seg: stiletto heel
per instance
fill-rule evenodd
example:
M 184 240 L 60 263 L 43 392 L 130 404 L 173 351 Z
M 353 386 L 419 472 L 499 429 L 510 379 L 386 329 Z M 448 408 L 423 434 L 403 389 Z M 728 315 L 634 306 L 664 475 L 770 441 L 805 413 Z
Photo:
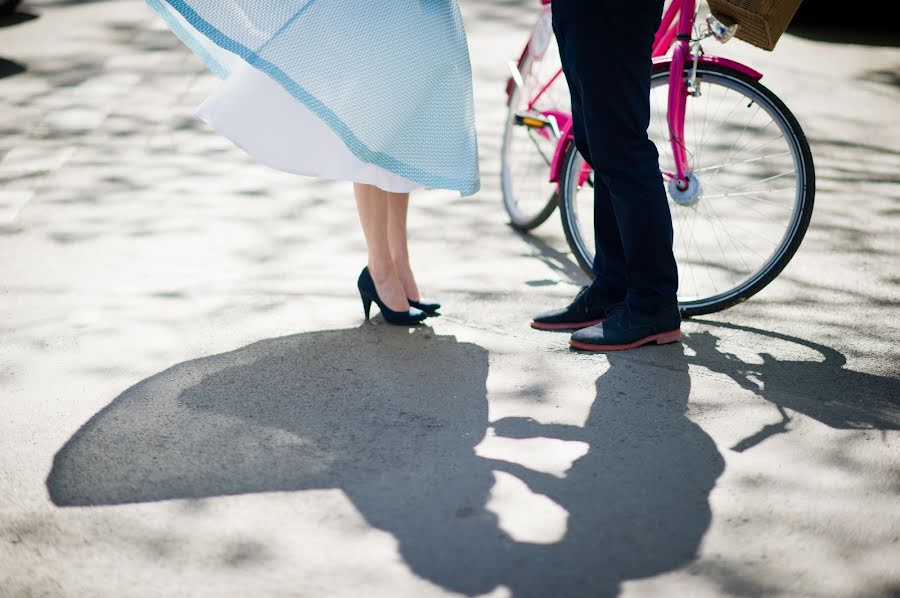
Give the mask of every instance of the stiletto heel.
M 392 324 L 403 325 L 409 325 L 421 323 L 429 314 L 415 307 L 411 307 L 410 310 L 403 312 L 395 311 L 386 306 L 377 293 L 377 289 L 367 267 L 362 270 L 358 280 L 358 288 L 363 304 L 367 320 L 369 317 L 369 312 L 372 302 L 376 303 L 386 321 Z

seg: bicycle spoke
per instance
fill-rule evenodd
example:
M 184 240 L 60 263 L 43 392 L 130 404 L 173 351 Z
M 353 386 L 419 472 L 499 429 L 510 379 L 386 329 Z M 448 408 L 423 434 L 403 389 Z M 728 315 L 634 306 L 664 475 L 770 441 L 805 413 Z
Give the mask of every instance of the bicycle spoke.
M 731 244 L 746 269 L 746 272 L 752 272 L 752 269 L 737 246 L 733 235 L 729 232 L 719 216 L 714 206 L 711 202 L 707 207 L 707 208 L 713 216 L 715 221 L 719 226 L 726 237 L 731 243 Z M 712 228 L 715 232 L 715 227 Z
M 697 174 L 710 171 L 715 171 L 732 166 L 754 163 L 772 158 L 785 156 L 789 156 L 792 154 L 788 151 L 779 153 L 762 156 L 739 161 L 733 161 L 726 163 L 722 163 L 715 165 L 694 170 L 693 172 Z M 782 135 L 775 139 L 783 137 Z
M 737 283 L 734 276 L 734 271 L 730 264 L 724 248 L 722 244 L 717 231 L 712 222 L 712 215 L 710 211 L 710 206 L 704 202 L 704 209 L 707 214 L 707 218 L 710 223 L 710 228 L 716 241 L 716 243 L 719 248 L 726 269 L 731 275 L 731 282 L 732 286 L 736 285 Z M 718 286 L 715 287 L 715 292 L 718 293 Z
M 726 158 L 723 162 L 729 162 L 739 155 L 746 147 L 746 145 L 739 147 L 738 145 L 749 128 L 753 120 L 761 108 L 756 104 L 756 110 L 751 114 L 734 143 L 732 147 L 735 148 Z M 743 103 L 739 97 L 737 106 Z M 718 172 L 713 174 L 713 180 L 718 174 Z
M 695 246 L 697 247 L 697 251 L 700 257 L 700 261 L 701 263 L 709 265 L 710 262 L 706 259 L 699 243 L 695 241 Z M 718 287 L 715 282 L 712 276 L 712 271 L 710 267 L 706 267 L 706 272 L 709 279 L 713 286 L 714 293 L 718 293 Z M 694 210 L 695 214 L 694 220 L 696 221 L 696 219 L 700 212 L 695 206 Z M 692 238 L 693 236 L 693 232 L 696 228 L 696 222 L 692 231 Z
M 691 279 L 693 283 L 693 287 L 696 291 L 699 287 L 697 285 L 690 260 L 685 259 L 684 262 L 687 266 L 688 271 L 691 275 Z M 688 248 L 688 245 L 684 231 L 683 229 L 681 236 L 685 257 L 689 256 L 690 252 Z M 681 218 L 683 224 L 687 218 L 687 217 L 686 215 Z M 685 228 L 683 225 L 681 228 Z
M 717 194 L 704 194 L 704 199 L 728 197 L 747 197 L 755 199 L 761 202 L 767 203 L 786 209 L 793 210 L 793 208 L 758 197 L 761 194 L 785 192 L 787 191 L 796 192 L 796 187 L 787 187 L 783 188 L 759 190 L 739 192 L 733 192 L 719 185 L 715 185 L 707 183 L 705 187 L 711 187 L 715 189 L 720 189 L 725 192 Z
M 738 190 L 750 186 L 763 183 L 796 173 L 796 169 L 792 169 L 792 170 L 784 172 L 762 179 L 758 181 L 754 181 L 740 186 L 733 189 L 734 190 Z
M 746 243 L 741 239 L 734 236 L 730 234 L 728 230 L 720 220 L 719 224 L 723 232 L 728 235 L 732 239 L 745 247 L 752 253 L 763 261 L 767 259 L 761 255 L 754 249 Z M 751 231 L 747 231 L 741 227 L 737 226 L 732 223 L 730 226 L 734 228 L 738 228 L 740 230 L 744 230 L 753 234 Z M 769 240 L 764 238 L 764 240 Z
M 702 142 L 695 145 L 696 149 L 695 159 L 692 162 L 692 164 L 700 164 L 703 148 Z M 697 118 L 691 118 L 693 134 L 693 139 L 696 140 L 699 138 L 697 134 Z M 687 121 L 688 113 L 693 111 L 693 102 L 686 102 L 685 111 L 685 118 Z M 692 96 L 688 96 L 688 100 L 693 100 Z M 708 104 L 708 100 L 703 103 Z
M 726 163 L 735 163 L 740 162 L 736 159 L 749 151 L 755 151 L 755 149 L 748 149 L 748 146 L 754 141 L 750 139 L 742 146 L 738 147 L 736 141 L 733 150 L 726 158 L 723 162 Z M 761 135 L 773 124 L 771 121 L 761 129 L 756 132 L 756 137 Z M 711 181 L 716 179 L 723 169 L 721 168 L 713 172 L 712 176 L 709 180 Z M 763 147 L 778 139 L 783 139 L 783 133 L 769 141 L 762 143 Z M 759 108 L 747 124 L 749 125 L 758 112 Z
M 777 242 L 772 240 L 765 236 L 757 232 L 750 230 L 735 223 L 731 221 L 730 226 L 739 230 L 747 233 L 754 236 L 767 242 L 773 246 L 777 245 Z M 748 248 L 750 246 L 745 244 Z
M 718 104 L 711 120 L 706 120 L 706 112 L 704 118 L 705 118 L 703 131 L 702 136 L 699 143 L 702 145 L 705 145 L 711 121 L 712 122 L 716 122 L 716 118 L 726 97 L 727 97 L 727 93 L 722 93 Z M 706 105 L 709 106 L 709 102 L 707 99 Z M 709 84 L 708 87 L 713 88 Z

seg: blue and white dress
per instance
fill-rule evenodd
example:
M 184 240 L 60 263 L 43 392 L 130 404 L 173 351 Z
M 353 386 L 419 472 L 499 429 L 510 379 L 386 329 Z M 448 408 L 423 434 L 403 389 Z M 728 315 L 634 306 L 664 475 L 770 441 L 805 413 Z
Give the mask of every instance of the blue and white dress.
M 225 79 L 221 87 L 199 107 L 197 115 L 260 162 L 291 173 L 372 184 L 388 191 L 405 192 L 421 187 L 451 189 L 470 196 L 479 190 L 478 157 L 473 108 L 471 67 L 462 19 L 455 0 L 147 0 L 181 39 L 199 55 L 214 72 Z

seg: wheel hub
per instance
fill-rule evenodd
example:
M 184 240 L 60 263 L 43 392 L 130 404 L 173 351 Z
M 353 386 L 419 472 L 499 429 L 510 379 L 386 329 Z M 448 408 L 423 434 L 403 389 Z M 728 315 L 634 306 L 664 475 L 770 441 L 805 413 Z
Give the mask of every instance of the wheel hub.
M 702 194 L 702 186 L 698 178 L 691 173 L 686 173 L 687 186 L 683 189 L 679 188 L 676 178 L 670 179 L 667 186 L 670 198 L 677 204 L 683 206 L 693 206 L 698 202 Z

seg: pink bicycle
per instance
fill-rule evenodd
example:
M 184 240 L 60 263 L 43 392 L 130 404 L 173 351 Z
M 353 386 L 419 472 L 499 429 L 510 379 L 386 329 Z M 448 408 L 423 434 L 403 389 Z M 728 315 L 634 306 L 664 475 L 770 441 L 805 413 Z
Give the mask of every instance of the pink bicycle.
M 705 54 L 700 43 L 711 37 L 726 43 L 736 31 L 710 16 L 698 24 L 696 0 L 674 0 L 666 7 L 654 44 L 651 83 L 651 124 L 648 132 L 660 154 L 661 183 L 666 187 L 674 228 L 674 247 L 680 275 L 679 303 L 685 316 L 717 312 L 743 301 L 760 291 L 784 269 L 801 243 L 814 209 L 815 175 L 811 152 L 802 128 L 783 102 L 759 81 L 763 74 L 735 61 Z M 553 38 L 549 0 L 541 0 L 543 6 L 530 38 L 507 83 L 508 111 L 502 146 L 502 191 L 511 226 L 523 232 L 541 225 L 559 205 L 566 240 L 583 270 L 591 276 L 594 254 L 593 173 L 574 145 L 568 91 Z

